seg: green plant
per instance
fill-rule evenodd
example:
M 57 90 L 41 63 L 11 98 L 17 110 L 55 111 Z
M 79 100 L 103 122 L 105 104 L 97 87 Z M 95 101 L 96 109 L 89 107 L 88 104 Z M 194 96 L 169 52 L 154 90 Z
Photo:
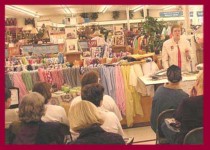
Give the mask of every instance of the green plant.
M 89 18 L 88 15 L 89 17 L 88 13 L 82 13 L 79 15 L 83 18 Z
M 112 14 L 112 18 L 115 20 L 119 18 L 120 12 L 118 11 L 113 11 Z
M 165 40 L 163 39 L 162 41 L 161 37 L 161 33 L 163 29 L 165 26 L 163 22 L 159 21 L 156 21 L 158 20 L 152 17 L 147 16 L 145 19 L 146 19 L 144 23 L 143 22 L 143 26 L 145 37 L 147 40 L 147 44 L 144 45 L 143 49 L 145 49 L 148 53 L 148 51 L 151 52 L 160 53 L 158 52 L 162 49 L 162 45 Z
M 134 11 L 129 11 L 129 19 L 132 19 L 134 15 L 133 12 Z
M 98 17 L 98 13 L 96 12 L 90 14 L 90 19 L 95 21 Z

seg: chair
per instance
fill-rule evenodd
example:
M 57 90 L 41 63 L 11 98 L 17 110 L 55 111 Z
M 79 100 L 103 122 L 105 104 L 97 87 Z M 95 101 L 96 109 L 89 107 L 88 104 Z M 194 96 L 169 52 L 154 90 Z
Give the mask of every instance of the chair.
M 195 128 L 188 132 L 185 136 L 183 144 L 203 144 L 203 127 L 197 127 L 199 128 Z
M 164 111 L 159 114 L 157 119 L 156 134 L 156 144 L 167 144 L 167 141 L 164 135 L 161 130 L 161 125 L 163 122 L 165 118 L 172 118 L 173 114 L 175 111 L 175 109 L 168 109 Z

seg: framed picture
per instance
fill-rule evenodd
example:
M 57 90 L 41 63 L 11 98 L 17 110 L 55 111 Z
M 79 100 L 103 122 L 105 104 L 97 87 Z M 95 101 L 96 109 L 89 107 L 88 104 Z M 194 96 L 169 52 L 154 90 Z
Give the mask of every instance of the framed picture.
M 78 52 L 78 43 L 77 39 L 66 39 L 66 52 L 69 53 L 74 52 Z

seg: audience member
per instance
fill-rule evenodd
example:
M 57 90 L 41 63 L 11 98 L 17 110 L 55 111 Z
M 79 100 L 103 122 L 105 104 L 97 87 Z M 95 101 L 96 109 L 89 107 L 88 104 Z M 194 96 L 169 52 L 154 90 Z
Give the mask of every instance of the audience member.
M 43 116 L 45 112 L 44 101 L 45 101 L 43 96 L 38 93 L 34 92 L 31 93 L 26 95 L 25 95 L 22 100 L 19 106 L 19 116 L 20 122 L 14 122 L 10 125 L 8 134 L 9 136 L 9 143 L 12 144 L 62 144 L 64 140 L 64 135 L 62 131 L 62 127 L 60 123 L 53 122 L 49 122 L 45 123 L 41 121 L 41 117 Z
M 79 137 L 76 140 L 68 144 L 125 144 L 125 143 L 121 135 L 114 133 L 107 132 L 100 127 L 103 123 L 103 119 L 104 119 L 99 112 L 96 106 L 95 106 L 91 103 L 87 101 L 79 101 L 79 102 L 72 106 L 69 111 L 69 122 L 71 127 L 73 131 L 78 132 L 80 133 Z
M 104 87 L 101 85 L 97 83 L 92 83 L 94 84 L 88 84 L 83 87 L 81 91 L 81 96 L 82 100 L 86 100 L 92 102 L 98 109 L 103 117 L 104 121 L 104 122 L 101 127 L 106 131 L 109 132 L 117 133 L 123 136 L 123 132 L 122 127 L 117 117 L 113 112 L 107 111 L 107 110 L 100 107 L 103 103 L 103 99 Z
M 101 107 L 116 114 L 116 115 L 118 118 L 120 122 L 122 119 L 121 113 L 118 107 L 112 97 L 108 95 L 104 95 L 103 98 L 102 105 L 99 107 Z M 90 72 L 85 73 L 82 78 L 81 81 L 81 85 L 82 87 L 88 84 L 97 83 L 99 82 L 99 77 L 98 73 L 94 71 L 90 71 Z M 71 107 L 72 106 L 76 103 L 82 100 L 81 97 L 82 96 L 77 96 L 79 97 L 74 98 L 71 103 Z
M 165 86 L 161 86 L 157 89 L 153 98 L 152 106 L 151 119 L 150 117 L 151 127 L 155 133 L 156 132 L 156 128 L 157 120 L 158 115 L 163 111 L 169 109 L 176 109 L 177 107 L 183 100 L 184 99 L 189 97 L 189 95 L 182 90 L 180 86 L 180 82 L 182 79 L 181 70 L 178 66 L 172 65 L 167 69 L 167 78 L 169 82 L 165 84 L 163 85 Z
M 18 113 L 18 109 L 9 109 L 9 108 L 11 104 L 11 91 L 9 89 L 5 88 L 5 127 L 6 129 L 10 127 L 9 126 L 13 121 L 17 121 L 19 120 Z
M 69 125 L 69 124 L 68 120 L 67 115 L 64 108 L 60 106 L 56 105 L 53 105 L 49 104 L 49 100 L 51 99 L 51 95 L 50 88 L 51 88 L 49 84 L 45 82 L 39 82 L 35 84 L 32 91 L 35 92 L 37 92 L 41 94 L 45 99 L 45 106 L 46 112 L 44 116 L 42 117 L 42 121 L 47 122 L 59 122 L 64 124 Z
M 180 126 L 180 132 L 174 132 L 168 128 L 167 127 L 165 123 L 163 123 L 161 127 L 162 131 L 167 139 L 168 142 L 172 144 L 182 144 L 185 136 L 189 131 L 195 128 L 199 127 L 203 127 L 203 73 L 201 73 L 198 77 L 197 81 L 196 82 L 191 91 L 191 94 L 189 98 L 184 99 L 182 103 L 178 106 L 174 115 L 174 118 L 179 122 Z

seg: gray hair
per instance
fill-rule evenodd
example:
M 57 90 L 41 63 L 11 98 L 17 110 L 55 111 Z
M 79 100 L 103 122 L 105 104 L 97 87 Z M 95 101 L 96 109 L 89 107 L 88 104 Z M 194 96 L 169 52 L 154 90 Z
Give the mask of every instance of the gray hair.
M 36 92 L 32 92 L 24 96 L 20 104 L 19 109 L 19 119 L 24 122 L 28 123 L 29 122 L 37 122 L 41 120 L 41 118 L 45 113 L 45 109 L 44 104 L 45 100 L 43 96 L 40 94 Z

